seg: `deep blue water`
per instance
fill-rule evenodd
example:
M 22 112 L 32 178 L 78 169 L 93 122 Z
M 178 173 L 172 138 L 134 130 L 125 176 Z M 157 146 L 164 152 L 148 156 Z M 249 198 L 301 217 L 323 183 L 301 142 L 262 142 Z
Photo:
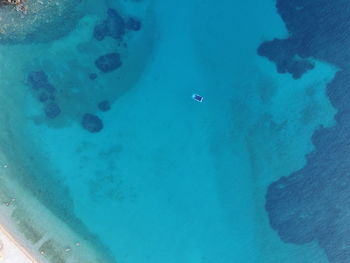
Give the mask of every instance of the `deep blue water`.
M 62 15 L 49 21 L 46 14 L 38 17 L 31 28 L 20 22 L 0 38 L 1 74 L 3 111 L 0 116 L 7 128 L 0 134 L 0 142 L 4 153 L 26 171 L 14 177 L 59 218 L 80 235 L 121 263 L 148 262 L 229 263 L 347 262 L 350 257 L 348 231 L 348 115 L 347 102 L 348 68 L 347 35 L 350 4 L 343 1 L 253 1 L 204 1 L 130 0 L 126 1 L 87 1 L 61 9 Z M 202 104 L 191 99 L 193 93 L 201 94 L 204 98 Z M 18 17 L 17 13 L 2 11 L 1 15 Z M 32 19 L 30 13 L 24 19 Z

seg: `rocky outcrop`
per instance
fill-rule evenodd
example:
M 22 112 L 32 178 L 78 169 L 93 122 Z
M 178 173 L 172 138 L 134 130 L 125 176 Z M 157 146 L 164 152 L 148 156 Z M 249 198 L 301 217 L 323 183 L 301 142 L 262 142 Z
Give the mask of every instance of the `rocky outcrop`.
M 98 109 L 103 112 L 109 111 L 111 107 L 110 102 L 106 100 L 104 100 L 98 103 Z
M 82 127 L 86 130 L 92 133 L 96 133 L 100 132 L 103 128 L 103 123 L 101 119 L 97 116 L 93 114 L 87 113 L 83 115 L 81 122 Z
M 48 118 L 53 119 L 57 117 L 61 112 L 61 110 L 59 106 L 55 102 L 51 102 L 47 104 L 44 109 L 45 113 L 45 114 Z
M 94 31 L 94 35 L 95 39 L 100 41 L 104 39 L 104 38 L 108 36 L 113 38 L 114 39 L 118 40 L 122 40 L 123 37 L 125 33 L 125 23 L 123 18 L 122 17 L 115 9 L 109 8 L 107 12 L 107 18 L 95 27 Z
M 118 53 L 109 53 L 99 57 L 95 62 L 95 66 L 101 71 L 105 73 L 118 69 L 122 64 L 120 56 Z

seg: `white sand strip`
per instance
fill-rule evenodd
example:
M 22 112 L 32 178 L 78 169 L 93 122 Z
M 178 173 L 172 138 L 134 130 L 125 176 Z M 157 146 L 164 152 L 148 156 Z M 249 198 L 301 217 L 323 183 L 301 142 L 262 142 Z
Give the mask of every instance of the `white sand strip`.
M 0 262 L 3 263 L 38 263 L 41 261 L 36 260 L 31 253 L 14 238 L 8 231 L 4 226 L 0 225 Z

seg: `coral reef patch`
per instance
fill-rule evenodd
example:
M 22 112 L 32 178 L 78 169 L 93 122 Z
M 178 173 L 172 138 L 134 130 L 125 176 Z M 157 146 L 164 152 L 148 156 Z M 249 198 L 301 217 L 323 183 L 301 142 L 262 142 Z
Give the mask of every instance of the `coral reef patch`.
M 295 1 L 277 0 L 276 6 L 278 11 L 285 23 L 290 35 L 288 39 L 276 39 L 262 44 L 258 50 L 259 54 L 267 57 L 277 65 L 278 72 L 283 73 L 287 72 L 298 78 L 311 69 L 310 59 L 320 60 L 335 65 L 339 70 L 331 83 L 327 87 L 327 95 L 332 104 L 338 111 L 335 117 L 336 125 L 330 128 L 321 127 L 313 133 L 312 141 L 315 146 L 315 150 L 306 156 L 307 161 L 305 166 L 297 171 L 272 183 L 268 189 L 265 208 L 268 213 L 271 227 L 276 230 L 283 241 L 301 245 L 315 240 L 325 252 L 331 263 L 344 263 L 350 261 L 350 216 L 348 212 L 350 208 L 350 97 L 350 53 L 349 49 L 350 41 L 350 2 L 340 0 L 336 1 L 300 0 Z
M 103 123 L 101 119 L 97 116 L 93 114 L 87 113 L 83 115 L 81 123 L 82 127 L 86 130 L 92 133 L 96 133 L 101 131 L 103 128 Z
M 109 53 L 99 57 L 95 62 L 95 66 L 101 71 L 105 73 L 113 71 L 119 68 L 122 64 L 120 56 L 118 53 Z
M 61 111 L 59 106 L 55 100 L 55 94 L 56 90 L 54 86 L 50 83 L 47 75 L 44 71 L 40 70 L 41 71 L 33 71 L 29 73 L 27 79 L 27 83 L 31 88 L 32 91 L 39 101 L 44 104 L 44 113 L 49 119 L 53 119 L 60 115 Z
M 139 31 L 141 28 L 141 22 L 138 20 L 134 18 L 132 18 L 130 17 L 126 22 L 126 26 L 125 24 L 126 29 L 134 31 Z
M 116 40 L 122 40 L 123 37 L 125 33 L 125 23 L 123 18 L 122 17 L 115 9 L 109 8 L 107 11 L 107 18 L 100 24 L 96 25 L 95 29 L 94 30 L 94 35 L 95 39 L 100 41 L 104 39 L 107 36 L 111 37 Z
M 111 109 L 110 102 L 108 100 L 104 100 L 98 103 L 98 109 L 103 112 L 109 111 Z
M 51 119 L 56 118 L 61 112 L 61 110 L 59 106 L 54 102 L 51 102 L 46 105 L 44 110 L 47 117 Z
M 96 40 L 101 41 L 107 37 L 107 36 L 119 41 L 123 40 L 124 35 L 125 35 L 127 30 L 135 31 L 139 31 L 141 28 L 141 22 L 135 18 L 130 17 L 126 19 L 115 9 L 109 8 L 107 11 L 107 18 L 100 23 L 95 26 L 94 30 L 93 35 Z

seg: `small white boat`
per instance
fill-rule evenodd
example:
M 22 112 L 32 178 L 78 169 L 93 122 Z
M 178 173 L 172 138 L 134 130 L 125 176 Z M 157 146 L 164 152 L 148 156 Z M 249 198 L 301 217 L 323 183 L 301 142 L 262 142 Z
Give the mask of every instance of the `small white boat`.
M 203 101 L 203 97 L 202 96 L 197 94 L 193 94 L 192 97 L 192 98 L 198 102 L 202 102 Z

